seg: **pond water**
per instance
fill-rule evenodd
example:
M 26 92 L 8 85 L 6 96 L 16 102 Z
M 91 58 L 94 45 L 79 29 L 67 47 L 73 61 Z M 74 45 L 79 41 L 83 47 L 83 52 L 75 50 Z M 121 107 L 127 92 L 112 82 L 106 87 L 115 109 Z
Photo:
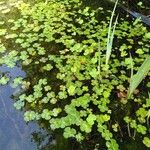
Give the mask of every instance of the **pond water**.
M 0 107 L 1 105 L 0 114 L 0 150 L 63 150 L 75 150 L 79 149 L 86 150 L 84 149 L 90 150 L 93 148 L 89 145 L 92 143 L 93 139 L 89 139 L 89 141 L 81 145 L 72 140 L 68 140 L 68 141 L 63 138 L 62 133 L 58 131 L 58 132 L 53 133 L 42 128 L 36 123 L 29 123 L 27 124 L 23 119 L 23 112 L 18 111 L 13 107 L 14 100 L 10 97 L 19 91 L 19 87 L 18 89 L 13 89 L 11 86 L 11 82 L 8 83 L 8 84 L 4 86 L 0 86 Z M 11 79 L 15 78 L 16 76 L 20 76 L 25 77 L 25 72 L 20 68 L 22 67 L 16 67 L 12 69 L 9 68 L 5 66 L 1 66 L 0 68 L 0 72 L 7 73 L 10 78 L 11 76 Z M 122 150 L 130 150 L 135 149 L 140 150 L 144 150 L 142 145 L 137 142 L 133 140 L 129 139 L 129 141 L 125 143 L 120 142 L 122 146 L 121 147 Z M 96 147 L 98 148 L 99 146 L 97 143 Z
M 88 149 L 86 150 L 91 150 L 94 148 L 90 146 L 93 142 L 97 143 L 100 141 L 94 139 L 98 136 L 97 135 L 90 139 L 86 142 L 82 144 L 80 144 L 71 139 L 72 140 L 65 140 L 62 135 L 61 131 L 52 132 L 46 127 L 44 123 L 32 122 L 27 124 L 23 119 L 23 112 L 19 111 L 16 110 L 13 105 L 14 104 L 14 100 L 12 96 L 19 92 L 20 88 L 14 89 L 11 86 L 11 80 L 16 77 L 20 76 L 22 77 L 26 77 L 26 73 L 22 70 L 21 66 L 17 66 L 12 69 L 8 68 L 5 66 L 1 66 L 0 69 L 0 74 L 5 73 L 11 78 L 10 82 L 6 85 L 2 86 L 0 86 L 0 136 L 0 150 L 83 150 Z M 120 146 L 121 150 L 131 150 L 135 149 L 140 150 L 146 150 L 146 148 L 144 148 L 142 144 L 138 143 L 138 140 L 134 141 L 135 140 L 127 139 L 129 140 L 124 143 L 120 140 Z M 105 150 L 105 148 L 101 148 L 100 149 L 99 144 L 95 144 L 95 150 L 98 149 Z M 103 142 L 102 140 L 102 144 L 103 146 Z M 94 2 L 93 5 L 95 6 Z M 110 5 L 107 6 L 110 7 Z M 89 3 L 90 5 L 90 0 Z
M 27 125 L 23 119 L 23 117 L 22 113 L 16 110 L 13 106 L 13 101 L 11 98 L 11 96 L 17 91 L 13 89 L 12 89 L 10 85 L 11 84 L 8 84 L 4 86 L 0 86 L 0 104 L 1 108 L 0 113 L 0 139 L 1 137 L 0 144 L 0 149 L 3 150 L 18 150 L 22 149 L 23 150 L 27 149 L 31 150 L 35 149 L 36 145 L 32 142 L 31 141 L 31 137 L 32 133 L 39 129 L 37 125 L 35 124 L 29 124 Z M 16 67 L 12 69 L 10 69 L 4 66 L 0 67 L 0 72 L 6 73 L 12 78 L 16 77 L 17 76 L 25 76 L 25 74 L 20 68 Z
M 67 149 L 70 150 L 70 146 L 71 148 L 76 149 L 75 147 L 76 143 L 74 142 L 70 143 L 69 141 L 65 140 L 60 132 L 56 132 L 55 135 L 51 131 L 47 131 L 46 129 L 41 127 L 36 123 L 26 123 L 23 118 L 23 112 L 18 111 L 14 108 L 13 103 L 14 105 L 14 100 L 12 96 L 19 92 L 20 88 L 14 89 L 11 86 L 11 80 L 7 85 L 1 86 L 0 87 L 0 140 L 0 150 L 41 150 L 62 150 L 62 148 L 65 150 Z M 24 77 L 26 76 L 25 72 L 23 71 L 21 67 L 15 67 L 11 69 L 5 66 L 1 66 L 0 69 L 0 73 L 4 73 L 6 74 L 13 80 L 14 78 L 19 76 Z
M 0 116 L 0 150 L 35 150 L 40 149 L 45 150 L 50 149 L 61 150 L 61 148 L 67 149 L 71 149 L 68 147 L 72 146 L 60 135 L 60 132 L 56 133 L 55 138 L 54 140 L 54 134 L 44 128 L 40 127 L 37 123 L 26 123 L 23 118 L 23 112 L 18 111 L 14 108 L 13 103 L 14 105 L 14 100 L 12 96 L 19 92 L 20 88 L 14 89 L 11 86 L 11 80 L 7 85 L 1 86 L 0 87 Z M 20 68 L 22 67 L 15 67 L 11 69 L 5 66 L 1 66 L 0 69 L 0 73 L 4 73 L 6 74 L 13 80 L 14 78 L 19 76 L 24 77 L 26 76 L 25 72 Z
M 69 149 L 72 144 L 70 145 L 68 141 L 64 139 L 62 135 L 61 136 L 59 132 L 55 134 L 50 131 L 48 131 L 46 127 L 43 128 L 40 122 L 40 126 L 37 122 L 27 123 L 25 122 L 23 118 L 23 112 L 19 111 L 17 111 L 14 107 L 14 102 L 13 95 L 19 94 L 17 93 L 20 92 L 20 87 L 17 87 L 17 89 L 12 88 L 12 82 L 15 77 L 21 77 L 25 78 L 26 74 L 21 67 L 19 65 L 13 68 L 9 68 L 5 66 L 0 66 L 0 76 L 4 75 L 2 74 L 7 74 L 7 76 L 9 76 L 11 80 L 5 85 L 0 85 L 0 150 L 47 150 L 51 149 L 58 150 L 65 149 Z M 6 7 L 6 9 L 8 8 L 13 9 L 13 2 L 17 2 L 14 0 L 8 0 L 6 1 L 0 0 L 2 9 Z M 15 11 L 10 15 L 4 14 L 3 16 L 1 13 L 0 21 L 6 20 L 6 22 L 9 18 L 13 18 L 17 17 L 17 13 Z M 15 47 L 10 43 L 7 43 L 11 49 Z M 33 1 L 29 1 L 33 3 L 35 2 Z
M 51 146 L 56 143 L 53 139 L 51 134 L 48 134 L 48 136 L 47 136 L 47 132 L 40 128 L 38 124 L 36 123 L 29 123 L 27 124 L 23 119 L 23 112 L 18 111 L 13 107 L 14 100 L 10 97 L 19 91 L 19 87 L 18 89 L 13 89 L 11 86 L 11 82 L 8 83 L 8 84 L 4 86 L 0 86 L 0 113 L 0 150 L 36 150 L 41 147 L 45 146 L 48 142 Z M 0 72 L 6 73 L 12 79 L 17 76 L 20 76 L 25 77 L 25 72 L 19 67 L 15 67 L 12 69 L 2 66 L 0 67 Z M 38 139 L 36 142 L 36 138 Z

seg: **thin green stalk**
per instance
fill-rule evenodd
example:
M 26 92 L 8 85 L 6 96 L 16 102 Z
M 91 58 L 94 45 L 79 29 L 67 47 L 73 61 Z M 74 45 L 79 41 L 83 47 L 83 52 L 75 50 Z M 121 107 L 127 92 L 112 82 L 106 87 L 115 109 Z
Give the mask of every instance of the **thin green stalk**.
M 131 86 L 131 81 L 133 77 L 133 74 L 134 68 L 132 55 L 130 53 L 130 57 L 131 61 L 130 60 L 131 64 L 130 62 L 131 69 L 130 80 L 130 84 Z M 128 93 L 129 93 L 130 88 L 129 87 Z M 130 96 L 127 96 L 127 100 L 129 97 Z M 127 95 L 128 95 L 128 94 L 127 94 Z
M 130 80 L 133 76 L 133 70 L 134 68 L 133 63 L 133 59 L 130 53 L 131 65 L 130 63 L 131 67 L 131 73 Z
M 117 23 L 119 15 L 117 15 L 114 25 L 112 35 L 111 33 L 110 44 L 112 50 L 112 47 L 114 36 Z
M 110 57 L 112 49 L 113 40 L 116 26 L 118 18 L 118 16 L 116 17 L 115 24 L 113 28 L 113 32 L 112 29 L 112 23 L 113 19 L 117 4 L 118 4 L 118 0 L 117 0 L 114 7 L 113 12 L 112 12 L 110 21 L 109 26 L 108 32 L 107 43 L 106 58 L 106 64 L 107 66 L 110 58 Z
M 147 116 L 147 125 L 149 128 L 149 120 L 150 116 Z
M 131 137 L 130 127 L 129 123 L 127 126 L 128 132 L 129 137 Z
M 147 124 L 148 128 L 150 125 L 149 124 L 150 114 L 150 110 L 148 110 L 147 117 Z M 150 98 L 150 93 L 148 92 L 149 100 Z
M 136 132 L 135 128 L 134 131 L 133 138 L 135 141 Z
M 101 50 L 100 43 L 100 39 L 98 39 L 98 48 L 99 56 L 98 54 L 99 58 L 98 61 L 98 66 L 99 78 L 100 80 L 101 67 Z

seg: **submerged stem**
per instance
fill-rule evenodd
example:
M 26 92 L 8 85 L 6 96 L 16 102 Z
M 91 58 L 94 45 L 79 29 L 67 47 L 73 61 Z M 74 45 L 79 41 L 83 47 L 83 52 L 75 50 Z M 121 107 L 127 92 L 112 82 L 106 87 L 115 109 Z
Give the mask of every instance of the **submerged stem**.
M 128 123 L 127 127 L 128 129 L 128 134 L 130 138 L 131 136 L 130 127 Z
M 147 116 L 147 126 L 149 126 L 149 118 L 150 116 Z
M 136 131 L 136 130 L 134 130 L 133 138 L 135 141 Z

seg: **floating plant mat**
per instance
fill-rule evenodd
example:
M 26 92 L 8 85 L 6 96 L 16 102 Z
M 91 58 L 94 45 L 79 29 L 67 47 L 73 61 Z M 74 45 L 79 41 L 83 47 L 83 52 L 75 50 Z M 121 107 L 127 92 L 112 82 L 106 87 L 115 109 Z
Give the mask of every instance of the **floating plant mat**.
M 150 83 L 149 79 L 150 73 L 145 74 L 144 78 L 139 86 L 131 93 L 129 99 L 127 94 L 129 89 L 131 74 L 135 74 L 143 63 L 145 59 L 149 57 L 150 39 L 150 33 L 148 28 L 141 23 L 140 19 L 131 19 L 119 17 L 114 32 L 112 31 L 114 24 L 109 24 L 112 13 L 113 6 L 107 3 L 96 2 L 96 7 L 90 7 L 89 3 L 85 3 L 80 0 L 66 0 L 62 1 L 56 0 L 37 2 L 33 5 L 21 2 L 16 5 L 16 9 L 19 14 L 19 17 L 7 20 L 3 18 L 4 24 L 1 25 L 0 34 L 1 38 L 0 49 L 1 54 L 0 63 L 12 68 L 17 64 L 21 64 L 22 68 L 27 74 L 26 78 L 18 77 L 13 80 L 12 88 L 21 87 L 20 93 L 14 96 L 15 101 L 14 105 L 16 109 L 20 109 L 24 111 L 24 117 L 25 121 L 36 121 L 43 124 L 46 124 L 49 129 L 54 130 L 62 130 L 64 138 L 71 138 L 75 139 L 79 142 L 92 143 L 90 149 L 99 148 L 114 150 L 122 149 L 122 144 L 119 142 L 128 143 L 129 139 L 133 139 L 142 145 L 143 149 L 148 149 L 145 147 L 150 147 L 149 126 L 149 116 L 150 100 L 149 91 Z M 106 64 L 106 50 L 109 42 L 114 38 L 110 57 Z M 11 80 L 6 74 L 1 77 L 0 83 L 4 84 Z M 111 36 L 107 36 L 109 32 Z M 13 49 L 9 46 L 13 45 Z M 91 0 L 91 6 L 93 5 Z

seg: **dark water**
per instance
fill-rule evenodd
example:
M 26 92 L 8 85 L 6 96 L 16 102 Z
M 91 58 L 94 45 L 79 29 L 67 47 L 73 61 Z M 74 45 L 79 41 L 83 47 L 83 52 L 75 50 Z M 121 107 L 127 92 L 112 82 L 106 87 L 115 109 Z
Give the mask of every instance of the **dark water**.
M 59 131 L 53 133 L 47 130 L 42 128 L 36 123 L 29 123 L 27 124 L 23 119 L 23 112 L 18 111 L 14 108 L 13 103 L 12 95 L 13 95 L 19 91 L 19 88 L 15 89 L 11 88 L 11 80 L 16 77 L 19 76 L 25 77 L 25 72 L 19 67 L 15 67 L 12 69 L 8 68 L 5 66 L 1 66 L 0 68 L 0 72 L 6 73 L 11 78 L 10 82 L 6 85 L 4 86 L 0 86 L 0 150 L 82 150 L 93 150 L 93 146 L 91 145 L 95 139 L 89 139 L 88 141 L 81 144 L 77 143 L 73 140 L 65 140 L 62 135 L 63 134 Z M 121 146 L 121 150 L 132 150 L 134 149 L 139 150 L 143 150 L 145 149 L 142 144 L 141 144 L 136 141 L 130 139 L 125 143 L 121 143 L 120 141 Z M 98 143 L 95 147 L 99 147 Z M 105 148 L 104 148 L 100 150 L 105 150 Z M 96 142 L 99 143 L 99 141 Z

